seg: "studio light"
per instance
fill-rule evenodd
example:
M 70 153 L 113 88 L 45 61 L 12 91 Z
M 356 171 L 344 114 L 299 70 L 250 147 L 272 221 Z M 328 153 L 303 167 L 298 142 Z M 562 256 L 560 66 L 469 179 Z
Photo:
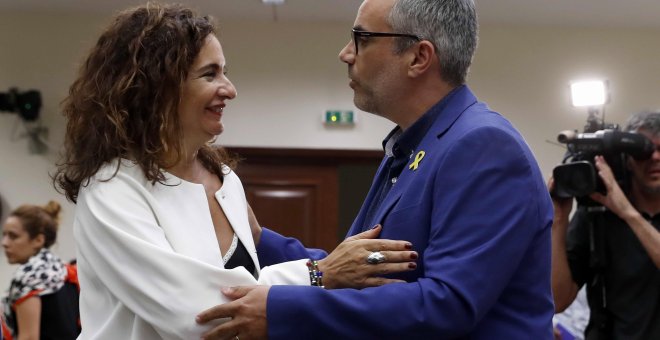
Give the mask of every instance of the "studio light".
M 589 80 L 585 81 L 578 81 L 572 82 L 570 86 L 571 92 L 572 105 L 576 107 L 592 107 L 601 106 L 608 102 L 608 98 L 609 100 L 607 81 L 601 80 Z
M 571 82 L 570 86 L 572 105 L 575 107 L 586 107 L 588 113 L 587 124 L 584 130 L 586 132 L 594 132 L 605 128 L 605 104 L 609 101 L 608 82 L 605 80 L 584 80 L 582 81 L 575 81 Z

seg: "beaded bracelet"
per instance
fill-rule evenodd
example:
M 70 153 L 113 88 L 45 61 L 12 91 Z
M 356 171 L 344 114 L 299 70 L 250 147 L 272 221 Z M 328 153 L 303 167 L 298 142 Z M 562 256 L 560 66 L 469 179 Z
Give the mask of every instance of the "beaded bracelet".
M 308 260 L 306 264 L 308 268 L 309 272 L 310 280 L 312 286 L 317 286 L 323 288 L 324 288 L 323 283 L 323 274 L 318 268 L 318 261 L 314 260 Z

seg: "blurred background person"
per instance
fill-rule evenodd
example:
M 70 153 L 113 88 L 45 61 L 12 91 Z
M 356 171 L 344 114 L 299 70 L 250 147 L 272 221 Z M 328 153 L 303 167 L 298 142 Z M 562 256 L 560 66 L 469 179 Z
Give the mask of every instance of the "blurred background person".
M 11 281 L 8 293 L 3 302 L 5 319 L 8 330 L 7 339 L 53 339 L 62 340 L 75 339 L 80 332 L 77 278 L 75 267 L 66 264 L 56 255 L 48 249 L 56 242 L 59 214 L 61 210 L 60 204 L 52 200 L 44 206 L 24 204 L 10 213 L 4 224 L 2 232 L 2 245 L 9 264 L 19 264 Z
M 576 298 L 570 306 L 560 313 L 555 314 L 553 317 L 553 323 L 555 327 L 555 331 L 556 339 L 567 340 L 584 340 L 584 332 L 589 320 L 590 312 L 586 296 L 586 289 L 584 286 L 578 293 Z

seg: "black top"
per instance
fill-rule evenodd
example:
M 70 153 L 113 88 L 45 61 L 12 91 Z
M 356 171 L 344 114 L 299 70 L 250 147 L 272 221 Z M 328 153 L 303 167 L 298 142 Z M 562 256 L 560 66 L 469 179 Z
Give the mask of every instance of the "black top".
M 225 264 L 225 269 L 232 269 L 241 266 L 245 267 L 252 275 L 256 277 L 256 268 L 247 250 L 240 240 L 238 240 L 237 246 L 233 254 Z
M 655 265 L 630 227 L 616 215 L 608 211 L 600 213 L 588 213 L 586 207 L 579 207 L 570 223 L 567 239 L 567 253 L 570 269 L 574 280 L 580 287 L 587 283 L 587 298 L 591 312 L 589 323 L 585 332 L 585 339 L 590 340 L 616 339 L 635 340 L 660 339 L 660 270 Z M 660 214 L 652 217 L 643 214 L 656 229 L 660 230 Z M 604 284 L 604 295 L 599 282 L 599 276 Z M 603 298 L 605 295 L 605 308 L 600 308 Z M 589 246 L 592 239 L 594 248 Z M 599 323 L 603 330 L 599 333 Z
M 79 313 L 78 305 L 79 297 L 77 286 L 71 282 L 66 282 L 63 287 L 54 293 L 38 296 L 41 300 L 40 335 L 40 340 L 75 340 L 80 332 Z M 11 311 L 12 317 L 10 322 L 14 322 L 10 327 L 17 329 L 15 310 L 12 307 Z

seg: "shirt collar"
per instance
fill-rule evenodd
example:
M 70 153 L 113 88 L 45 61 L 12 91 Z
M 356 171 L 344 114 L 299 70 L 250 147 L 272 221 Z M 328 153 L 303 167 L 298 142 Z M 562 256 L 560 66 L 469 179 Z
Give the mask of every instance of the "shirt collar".
M 658 214 L 652 215 L 646 212 L 641 212 L 640 210 L 640 213 L 645 219 L 653 224 L 660 222 L 660 213 Z
M 453 96 L 461 89 L 465 87 L 464 84 L 453 89 L 443 98 L 430 109 L 407 129 L 404 131 L 397 125 L 386 137 L 382 143 L 386 155 L 390 157 L 410 157 L 430 128 L 447 106 Z

